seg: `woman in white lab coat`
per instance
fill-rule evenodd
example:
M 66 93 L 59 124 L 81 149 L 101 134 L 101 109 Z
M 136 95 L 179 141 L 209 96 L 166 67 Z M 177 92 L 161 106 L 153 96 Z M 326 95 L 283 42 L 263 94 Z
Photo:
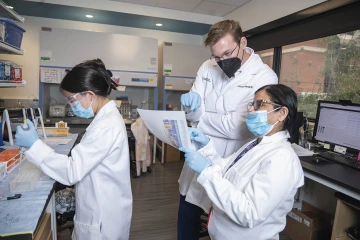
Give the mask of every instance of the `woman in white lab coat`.
M 46 174 L 62 184 L 69 185 L 75 185 L 76 193 L 76 214 L 74 218 L 74 230 L 72 238 L 79 240 L 98 240 L 102 239 L 113 240 L 125 240 L 129 238 L 129 232 L 132 213 L 132 196 L 129 169 L 129 151 L 125 126 L 124 122 L 118 110 L 114 101 L 109 100 L 108 96 L 112 89 L 116 90 L 116 85 L 108 75 L 105 68 L 93 60 L 78 64 L 65 76 L 60 86 L 61 91 L 71 106 L 75 115 L 82 118 L 94 118 L 88 127 L 80 143 L 71 150 L 71 157 L 57 153 L 51 148 L 38 138 L 36 130 L 31 122 L 28 123 L 30 130 L 25 131 L 17 127 L 16 139 L 17 145 L 27 147 L 26 158 L 37 166 Z
M 228 240 L 243 239 L 260 240 L 279 239 L 279 234 L 284 228 L 286 224 L 286 214 L 291 211 L 297 189 L 303 185 L 304 179 L 302 168 L 298 157 L 287 140 L 290 136 L 291 128 L 295 120 L 297 112 L 297 97 L 293 90 L 283 85 L 270 85 L 260 88 L 256 93 L 253 102 L 249 103 L 248 113 L 246 117 L 246 123 L 248 128 L 257 138 L 244 145 L 235 153 L 226 158 L 222 159 L 216 151 L 212 140 L 196 129 L 190 129 L 191 139 L 204 147 L 197 151 L 184 148 L 187 165 L 192 169 L 200 174 L 197 180 L 205 189 L 212 202 L 212 209 L 209 215 L 209 224 L 208 228 L 211 238 L 217 240 Z

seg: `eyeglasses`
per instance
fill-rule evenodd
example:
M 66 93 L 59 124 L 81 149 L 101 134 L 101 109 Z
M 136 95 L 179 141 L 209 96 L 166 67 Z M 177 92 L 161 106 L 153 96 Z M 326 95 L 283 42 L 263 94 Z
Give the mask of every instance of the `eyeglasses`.
M 248 105 L 248 111 L 251 107 L 255 107 L 254 108 L 255 111 L 262 107 L 265 104 L 270 104 L 276 106 L 281 106 L 282 108 L 282 105 L 274 103 L 269 101 L 263 100 L 255 100 L 257 101 L 249 102 Z
M 77 93 L 73 95 L 66 97 L 65 98 L 70 105 L 71 105 L 77 101 L 81 101 L 84 96 L 88 93 L 88 91 L 84 91 L 84 92 Z
M 220 57 L 216 56 L 212 56 L 211 55 L 210 60 L 216 60 L 214 61 L 218 62 L 222 59 L 225 59 L 231 57 L 233 53 L 239 45 L 238 43 L 235 48 L 230 52 L 226 52 Z

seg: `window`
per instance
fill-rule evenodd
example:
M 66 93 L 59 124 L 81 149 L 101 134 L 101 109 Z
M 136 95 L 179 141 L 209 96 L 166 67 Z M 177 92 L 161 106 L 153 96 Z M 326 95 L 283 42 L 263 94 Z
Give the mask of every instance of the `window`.
M 273 65 L 273 61 L 274 49 L 266 49 L 268 50 L 259 51 L 255 53 L 257 54 L 261 57 L 262 61 L 266 64 L 267 64 L 271 69 Z
M 282 47 L 282 61 L 279 82 L 292 88 L 298 94 L 299 110 L 303 112 L 305 116 L 315 118 L 317 109 L 317 101 L 321 100 L 338 101 L 339 99 L 350 100 L 354 103 L 360 103 L 360 30 L 356 31 L 350 32 L 289 45 Z

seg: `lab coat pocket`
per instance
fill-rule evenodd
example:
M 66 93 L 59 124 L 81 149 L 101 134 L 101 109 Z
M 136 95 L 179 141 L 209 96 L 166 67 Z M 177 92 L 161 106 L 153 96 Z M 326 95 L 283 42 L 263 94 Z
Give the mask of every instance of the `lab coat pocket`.
M 239 107 L 241 104 L 246 104 L 241 108 L 245 108 L 244 109 L 245 112 L 247 110 L 246 105 L 247 107 L 247 102 L 245 103 L 244 102 L 245 99 L 249 98 L 249 93 L 250 95 L 251 89 L 249 88 L 245 88 L 235 87 L 231 90 L 230 90 L 225 94 L 224 95 L 224 106 L 226 111 L 229 112 L 236 112 Z M 253 97 L 254 96 L 251 96 L 251 100 Z
M 213 89 L 205 98 L 205 111 L 208 112 L 212 112 L 217 113 L 216 104 L 218 100 L 218 95 L 216 91 L 214 90 Z
M 96 224 L 90 225 L 79 222 L 74 219 L 74 230 L 72 234 L 72 239 L 75 240 L 101 240 L 101 237 L 100 224 Z

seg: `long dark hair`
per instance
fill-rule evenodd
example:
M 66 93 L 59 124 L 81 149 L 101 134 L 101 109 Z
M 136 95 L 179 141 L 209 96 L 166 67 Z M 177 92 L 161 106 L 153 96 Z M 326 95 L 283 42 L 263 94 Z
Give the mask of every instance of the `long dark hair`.
M 269 96 L 272 102 L 278 104 L 287 108 L 288 110 L 288 115 L 284 123 L 282 131 L 283 130 L 288 130 L 291 136 L 292 135 L 293 135 L 295 130 L 293 126 L 295 125 L 297 114 L 297 109 L 298 105 L 297 96 L 295 92 L 290 88 L 289 87 L 282 84 L 275 84 L 271 85 L 267 85 L 262 87 L 255 92 L 256 93 L 264 89 Z M 279 111 L 281 109 L 279 109 L 275 111 Z
M 107 71 L 103 62 L 99 59 L 95 59 L 86 61 L 75 66 L 70 72 L 66 74 L 60 85 L 60 90 L 65 90 L 72 93 L 76 93 L 88 91 L 93 91 L 97 95 L 104 97 L 108 96 L 111 92 L 111 90 L 117 90 L 117 85 L 110 77 Z

